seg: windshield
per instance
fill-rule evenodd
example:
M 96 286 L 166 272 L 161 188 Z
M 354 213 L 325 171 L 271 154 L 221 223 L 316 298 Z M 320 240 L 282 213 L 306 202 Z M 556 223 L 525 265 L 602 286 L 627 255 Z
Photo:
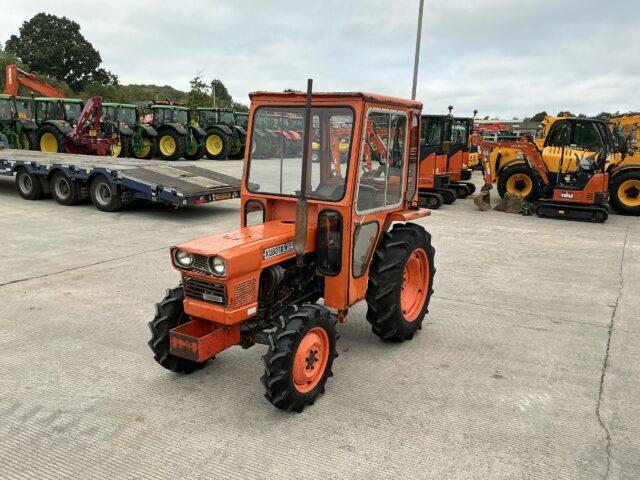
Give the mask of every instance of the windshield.
M 237 125 L 245 129 L 248 127 L 248 115 L 236 115 L 235 117 L 235 121 Z
M 117 120 L 126 124 L 131 125 L 135 124 L 137 120 L 136 115 L 136 109 L 129 107 L 119 107 L 117 115 Z
M 251 192 L 280 195 L 295 196 L 300 191 L 302 170 L 302 135 L 297 132 L 280 130 L 279 126 L 285 124 L 289 121 L 304 122 L 305 107 L 262 107 L 257 110 L 254 118 L 256 127 L 253 129 L 248 171 L 248 188 Z M 309 180 L 307 187 L 307 197 L 331 201 L 339 201 L 344 195 L 352 141 L 353 125 L 353 110 L 345 107 L 318 107 L 311 109 L 310 149 Z
M 65 113 L 65 117 L 67 121 L 73 121 L 71 120 L 77 121 L 81 113 L 82 109 L 82 105 L 79 103 L 72 103 L 64 102 Z
M 13 118 L 13 113 L 11 105 L 11 101 L 8 99 L 0 99 L 0 120 L 9 120 Z
M 33 103 L 32 100 L 25 98 L 16 98 L 16 104 L 19 118 L 24 119 L 32 119 L 33 117 L 32 107 Z
M 188 110 L 174 109 L 176 110 L 167 110 L 165 118 L 165 122 L 170 123 L 179 123 L 184 125 L 188 125 Z
M 451 139 L 451 143 L 455 145 L 463 145 L 468 142 L 467 127 L 467 122 L 463 120 L 454 120 L 453 122 Z
M 234 116 L 232 112 L 221 112 L 220 115 L 220 122 L 224 124 L 232 126 L 233 125 L 235 125 L 235 121 Z
M 442 145 L 444 138 L 444 134 L 445 118 L 438 118 L 422 117 L 422 123 L 421 144 L 428 146 L 438 146 Z

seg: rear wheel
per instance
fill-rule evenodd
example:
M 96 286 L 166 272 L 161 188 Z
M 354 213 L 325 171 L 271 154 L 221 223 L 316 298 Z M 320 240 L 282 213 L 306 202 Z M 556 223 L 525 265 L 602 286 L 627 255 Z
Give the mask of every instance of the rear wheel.
M 621 213 L 629 215 L 640 215 L 640 171 L 624 171 L 615 175 L 610 184 L 611 199 L 611 203 L 614 209 Z
M 308 303 L 302 305 L 298 310 L 286 316 L 282 316 L 276 330 L 269 335 L 269 349 L 263 357 L 265 372 L 261 380 L 266 389 L 265 396 L 276 408 L 301 412 L 306 405 L 313 404 L 318 395 L 324 393 L 326 380 L 332 375 L 331 371 L 334 358 L 337 357 L 336 348 L 337 334 L 335 328 L 336 321 L 330 314 L 329 310 L 322 306 Z
M 55 172 L 50 180 L 52 197 L 60 204 L 66 206 L 71 206 L 77 204 L 79 201 L 79 188 L 77 182 L 71 179 L 62 171 Z
M 205 155 L 210 159 L 219 160 L 227 158 L 229 154 L 231 139 L 226 133 L 221 130 L 215 128 L 208 131 L 205 137 Z
M 54 153 L 66 151 L 66 138 L 54 125 L 44 125 L 38 132 L 36 144 L 38 149 L 43 152 Z
M 154 157 L 157 151 L 157 137 L 142 137 L 140 141 L 140 146 L 138 150 L 131 150 L 132 155 L 136 158 L 143 159 L 150 159 Z
M 122 201 L 116 185 L 112 184 L 104 175 L 99 175 L 92 180 L 90 187 L 90 196 L 93 204 L 98 210 L 106 212 L 114 212 L 120 210 L 122 207 Z
M 370 269 L 369 282 L 366 297 L 368 306 L 367 319 L 372 326 L 373 333 L 384 339 L 398 342 L 411 339 L 417 330 L 421 328 L 422 322 L 427 312 L 430 299 L 433 292 L 433 278 L 435 273 L 434 260 L 435 251 L 431 244 L 430 234 L 422 227 L 416 224 L 407 223 L 405 224 L 396 224 L 392 230 L 386 234 L 376 250 Z
M 517 165 L 512 167 L 507 168 L 499 174 L 498 185 L 497 184 L 499 196 L 503 197 L 508 193 L 522 197 L 525 201 L 535 201 L 538 197 L 538 190 L 534 178 L 533 173 L 529 167 L 525 165 Z
M 158 149 L 160 157 L 164 160 L 171 160 L 169 161 L 178 160 L 185 156 L 186 142 L 185 136 L 180 134 L 174 130 L 164 130 L 158 134 Z
M 170 353 L 170 331 L 174 328 L 189 321 L 189 317 L 184 312 L 183 304 L 184 296 L 183 287 L 180 285 L 172 289 L 168 289 L 164 298 L 160 303 L 156 304 L 156 314 L 153 320 L 148 324 L 151 331 L 151 339 L 147 342 L 154 355 L 155 361 L 165 368 L 174 372 L 183 373 L 190 373 L 204 367 L 207 362 L 197 362 L 175 356 Z
M 20 148 L 23 150 L 34 150 L 36 147 L 36 137 L 35 132 L 31 131 L 23 131 L 19 134 Z
M 43 194 L 42 186 L 38 176 L 34 175 L 23 168 L 16 173 L 16 187 L 22 198 L 29 200 L 36 200 L 41 198 Z

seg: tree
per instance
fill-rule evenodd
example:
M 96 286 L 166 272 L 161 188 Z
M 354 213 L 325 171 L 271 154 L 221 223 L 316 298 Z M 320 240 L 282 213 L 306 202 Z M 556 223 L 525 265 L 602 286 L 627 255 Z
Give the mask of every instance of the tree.
M 54 77 L 66 83 L 75 90 L 81 90 L 89 83 L 93 81 L 106 85 L 117 84 L 117 77 L 103 69 L 99 68 L 102 61 L 100 54 L 81 34 L 79 24 L 65 17 L 60 18 L 54 15 L 39 13 L 29 20 L 24 22 L 19 30 L 19 35 L 12 35 L 6 43 L 5 49 L 9 52 L 14 54 L 33 71 Z
M 191 89 L 187 94 L 186 101 L 187 106 L 193 109 L 200 107 L 210 106 L 212 102 L 211 96 L 209 93 L 209 88 L 205 82 L 203 81 L 201 76 L 196 76 L 190 81 Z
M 529 121 L 538 123 L 544 121 L 545 117 L 548 116 L 548 115 L 546 111 L 542 111 L 532 116 L 529 120 Z
M 233 105 L 233 100 L 226 87 L 221 80 L 217 79 L 213 79 L 210 84 L 211 92 L 216 107 L 231 108 Z

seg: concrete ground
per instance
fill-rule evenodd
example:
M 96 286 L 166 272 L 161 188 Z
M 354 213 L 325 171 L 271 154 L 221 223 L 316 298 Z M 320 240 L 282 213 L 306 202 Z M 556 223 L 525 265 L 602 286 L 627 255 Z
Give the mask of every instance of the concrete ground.
M 134 207 L 117 214 L 100 213 L 90 205 L 62 207 L 49 200 L 26 202 L 17 195 L 11 179 L 0 179 L 0 230 L 2 251 L 0 270 L 0 479 L 41 478 L 459 478 L 640 479 L 640 219 L 613 215 L 604 226 L 474 210 L 471 200 L 460 200 L 421 222 L 432 232 L 436 252 L 435 292 L 425 328 L 411 341 L 400 345 L 383 343 L 369 331 L 363 304 L 352 309 L 338 345 L 339 355 L 325 395 L 300 415 L 278 411 L 264 398 L 261 383 L 263 347 L 227 350 L 205 369 L 187 377 L 173 374 L 156 365 L 146 344 L 155 304 L 180 278 L 169 266 L 168 245 L 239 226 L 238 199 L 179 211 L 157 206 Z M 202 162 L 230 174 L 241 175 L 241 162 Z

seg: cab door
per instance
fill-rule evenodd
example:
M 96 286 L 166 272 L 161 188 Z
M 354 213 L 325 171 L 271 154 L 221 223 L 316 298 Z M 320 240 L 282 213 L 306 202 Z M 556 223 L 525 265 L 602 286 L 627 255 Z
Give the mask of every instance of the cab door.
M 561 162 L 565 163 L 563 170 L 566 170 L 566 163 L 568 158 L 570 158 L 569 148 L 571 143 L 572 133 L 572 123 L 568 120 L 559 120 L 554 123 L 549 134 L 546 138 L 542 155 L 549 172 L 553 173 L 557 173 Z

